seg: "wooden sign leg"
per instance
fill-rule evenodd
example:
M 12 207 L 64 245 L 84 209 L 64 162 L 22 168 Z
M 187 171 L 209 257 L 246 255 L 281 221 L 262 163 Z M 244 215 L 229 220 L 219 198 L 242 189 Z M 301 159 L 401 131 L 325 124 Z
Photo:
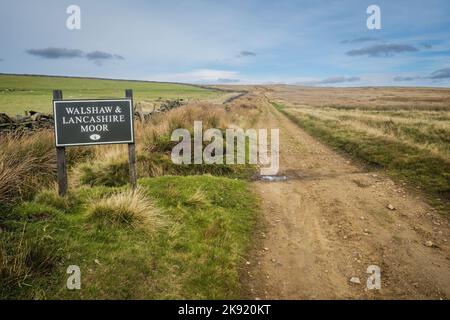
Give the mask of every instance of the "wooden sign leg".
M 136 189 L 137 183 L 136 163 L 136 156 L 135 149 L 135 145 L 133 142 L 132 144 L 128 144 L 129 165 L 130 177 L 130 181 L 132 189 Z
M 130 179 L 131 186 L 133 190 L 136 189 L 137 183 L 136 161 L 136 158 L 135 143 L 131 143 L 127 145 L 129 146 L 128 147 L 129 163 Z M 133 91 L 130 89 L 126 89 L 125 94 L 126 98 L 131 99 L 133 99 Z M 134 108 L 132 108 L 132 112 L 131 117 L 134 117 Z
M 68 187 L 67 178 L 66 160 L 65 147 L 57 147 L 57 172 L 58 190 L 59 194 L 61 197 L 65 196 Z
M 60 196 L 65 196 L 66 193 L 68 188 L 67 178 L 66 157 L 65 151 L 65 147 L 57 147 L 57 155 L 56 153 L 57 159 L 57 176 L 58 188 L 58 192 Z M 61 100 L 63 99 L 63 95 L 61 90 L 53 90 L 53 100 Z

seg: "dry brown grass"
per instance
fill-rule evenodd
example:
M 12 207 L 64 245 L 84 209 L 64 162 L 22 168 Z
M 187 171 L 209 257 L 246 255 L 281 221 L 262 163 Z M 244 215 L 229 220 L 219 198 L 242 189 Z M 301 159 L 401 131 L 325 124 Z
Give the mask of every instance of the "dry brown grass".
M 450 90 L 438 88 L 390 88 L 386 87 L 352 88 L 322 88 L 291 86 L 272 86 L 267 93 L 272 96 L 285 101 L 289 101 L 297 106 L 307 105 L 317 107 L 329 106 L 337 108 L 356 109 L 354 108 L 384 110 L 427 110 L 450 111 Z
M 93 156 L 91 160 L 87 162 L 81 162 L 73 167 L 70 174 L 70 183 L 72 187 L 77 187 L 84 184 L 93 186 L 94 185 L 119 186 L 128 182 L 128 177 L 129 171 L 127 147 L 124 145 L 110 145 L 108 146 L 98 146 L 92 147 Z
M 205 192 L 200 189 L 197 189 L 195 193 L 190 196 L 186 201 L 187 204 L 196 207 L 205 207 L 211 205 L 211 204 Z
M 170 141 L 172 131 L 179 128 L 184 128 L 193 131 L 194 121 L 203 121 L 203 131 L 213 127 L 223 129 L 227 127 L 228 114 L 221 105 L 196 103 L 172 110 L 166 113 L 154 115 L 149 122 L 136 122 L 135 130 L 138 161 L 138 177 L 157 176 L 176 172 L 171 172 L 170 152 L 177 143 Z M 90 161 L 78 163 L 70 173 L 70 181 L 75 188 L 81 184 L 115 186 L 119 186 L 128 183 L 128 154 L 126 145 L 91 146 L 91 157 Z
M 176 142 L 169 141 L 172 131 L 179 128 L 185 128 L 192 132 L 194 121 L 202 121 L 204 130 L 211 128 L 225 129 L 234 126 L 246 127 L 255 121 L 259 110 L 254 106 L 255 102 L 249 98 L 249 103 L 235 102 L 225 107 L 221 104 L 203 103 L 191 103 L 181 108 L 174 109 L 166 113 L 153 116 L 149 122 L 142 123 L 136 122 L 136 136 L 138 160 L 138 172 L 140 177 L 147 176 L 157 176 L 167 174 L 178 174 L 171 169 L 170 153 Z M 50 186 L 56 180 L 56 155 L 52 130 L 43 130 L 26 136 L 7 135 L 0 138 L 0 203 L 11 203 L 30 198 L 41 189 Z M 122 185 L 128 182 L 128 171 L 127 148 L 123 145 L 109 145 L 105 146 L 67 148 L 67 155 L 69 166 L 69 182 L 73 188 L 81 184 L 115 186 Z M 213 168 L 199 168 L 199 170 L 212 170 Z
M 56 153 L 54 139 L 54 134 L 52 130 L 43 130 L 24 135 L 9 134 L 0 136 L 0 204 L 8 204 L 22 200 L 29 199 L 38 191 L 42 188 L 46 188 L 56 180 Z M 75 147 L 66 149 L 67 164 L 71 167 L 75 162 L 80 162 L 92 157 L 92 148 Z
M 108 224 L 113 225 L 120 225 L 124 224 L 134 227 L 144 227 L 149 230 L 154 230 L 163 225 L 162 217 L 158 209 L 153 206 L 144 190 L 138 187 L 136 190 L 127 190 L 115 193 L 109 196 L 99 199 L 93 199 L 88 207 L 88 215 L 95 219 L 99 219 Z
M 409 146 L 430 152 L 436 156 L 446 160 L 450 158 L 450 121 L 434 120 L 419 116 L 415 118 L 403 118 L 399 116 L 394 117 L 382 114 L 370 114 L 366 111 L 356 110 L 346 110 L 330 108 L 318 108 L 304 107 L 300 108 L 291 109 L 290 112 L 318 118 L 318 119 L 338 122 L 342 126 L 358 131 L 367 133 L 375 137 L 388 139 L 393 141 L 400 142 Z
M 194 121 L 201 121 L 204 129 L 217 128 L 221 130 L 235 126 L 245 127 L 255 121 L 257 115 L 260 111 L 253 105 L 238 103 L 231 104 L 226 107 L 220 104 L 204 103 L 191 103 L 180 108 L 174 109 L 169 112 L 152 116 L 150 121 L 142 123 L 137 120 L 135 129 L 138 160 L 138 177 L 157 176 L 171 174 L 175 175 L 205 173 L 222 174 L 224 170 L 233 170 L 217 166 L 204 167 L 200 166 L 191 167 L 183 166 L 174 166 L 170 159 L 171 150 L 178 142 L 171 141 L 171 135 L 174 129 L 183 128 L 193 132 Z M 110 145 L 108 146 L 98 146 L 93 148 L 93 156 L 91 160 L 75 166 L 71 173 L 70 180 L 74 182 L 75 186 L 80 184 L 115 186 L 123 185 L 128 182 L 128 169 L 127 150 L 126 146 Z
M 38 189 L 49 184 L 54 178 L 56 168 L 55 151 L 52 137 L 48 131 L 42 131 L 29 136 L 21 137 L 12 135 L 0 137 L 0 203 L 9 203 L 30 197 Z
M 434 88 L 306 88 L 290 86 L 274 86 L 263 90 L 265 95 L 273 105 L 310 133 L 330 145 L 379 168 L 384 168 L 392 177 L 408 181 L 425 192 L 433 205 L 444 212 L 448 212 L 448 204 L 450 200 L 450 186 L 449 182 L 450 162 L 450 90 Z
M 136 136 L 141 139 L 142 143 L 141 145 L 148 147 L 147 143 L 152 144 L 154 140 L 155 135 L 170 135 L 174 129 L 183 128 L 190 130 L 193 130 L 194 121 L 203 121 L 203 129 L 214 128 L 226 128 L 229 121 L 229 117 L 224 108 L 220 105 L 199 103 L 197 104 L 190 104 L 181 108 L 174 109 L 164 114 L 157 115 L 151 119 L 150 123 L 138 123 L 136 127 Z
M 288 111 L 301 115 L 338 123 L 343 127 L 359 132 L 363 132 L 375 137 L 389 140 L 432 153 L 435 156 L 450 162 L 450 90 L 445 88 L 390 88 L 386 87 L 362 88 L 320 88 L 293 86 L 273 86 L 268 88 L 265 93 L 269 98 L 291 107 Z

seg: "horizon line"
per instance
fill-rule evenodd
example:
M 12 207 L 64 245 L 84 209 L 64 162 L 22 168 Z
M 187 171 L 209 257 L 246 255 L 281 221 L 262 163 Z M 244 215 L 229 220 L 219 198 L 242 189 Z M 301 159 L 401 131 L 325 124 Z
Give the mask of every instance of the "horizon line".
M 157 83 L 181 85 L 186 85 L 213 90 L 224 91 L 228 91 L 224 89 L 213 87 L 211 86 L 225 86 L 229 87 L 238 86 L 249 86 L 253 85 L 266 86 L 272 86 L 281 85 L 302 87 L 309 88 L 329 88 L 348 89 L 355 88 L 353 89 L 362 88 L 423 88 L 446 89 L 450 89 L 450 86 L 429 86 L 425 85 L 417 86 L 406 86 L 384 85 L 349 86 L 322 86 L 306 85 L 298 83 L 279 82 L 241 83 L 228 84 L 216 83 L 204 83 L 204 84 L 184 82 L 172 81 L 144 80 L 135 79 L 117 78 L 86 76 L 57 75 L 45 74 L 12 73 L 6 73 L 0 72 L 0 76 L 16 76 L 43 77 L 64 78 L 96 80 L 115 81 L 120 81 L 152 83 Z

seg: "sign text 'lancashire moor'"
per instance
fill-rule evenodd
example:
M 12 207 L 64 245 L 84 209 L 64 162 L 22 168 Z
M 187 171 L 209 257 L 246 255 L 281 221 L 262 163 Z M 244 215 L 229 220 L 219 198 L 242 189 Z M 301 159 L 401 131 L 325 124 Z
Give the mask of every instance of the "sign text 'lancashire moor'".
M 55 134 L 56 138 L 56 146 L 92 145 L 99 144 L 134 143 L 133 124 L 133 116 L 132 103 L 131 99 L 121 99 L 119 100 L 68 100 L 54 101 Z

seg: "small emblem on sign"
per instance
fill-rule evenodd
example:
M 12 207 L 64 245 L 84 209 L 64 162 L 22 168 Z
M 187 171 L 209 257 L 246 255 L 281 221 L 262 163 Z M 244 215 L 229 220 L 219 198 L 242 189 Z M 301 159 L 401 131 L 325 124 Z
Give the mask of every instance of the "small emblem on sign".
M 91 140 L 96 141 L 100 139 L 101 137 L 100 135 L 96 134 L 92 134 L 90 137 Z

